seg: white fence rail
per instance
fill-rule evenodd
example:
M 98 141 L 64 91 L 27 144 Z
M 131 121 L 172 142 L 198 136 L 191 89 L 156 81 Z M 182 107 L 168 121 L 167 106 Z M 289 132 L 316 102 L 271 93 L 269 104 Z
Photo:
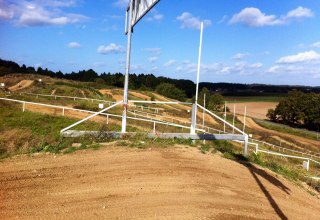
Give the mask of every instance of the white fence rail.
M 312 158 L 316 158 L 320 159 L 320 157 L 319 156 L 304 152 L 291 149 L 275 145 L 267 142 L 254 139 L 250 138 L 249 140 L 252 142 L 254 142 L 262 144 L 264 146 L 268 146 L 274 149 L 275 148 L 279 150 L 280 151 L 284 152 L 286 151 L 298 154 L 309 156 Z
M 28 104 L 41 106 L 46 107 L 61 109 L 62 111 L 62 115 L 64 115 L 66 109 L 67 110 L 78 111 L 80 112 L 94 114 L 98 115 L 97 112 L 88 110 L 78 109 L 69 107 L 53 105 L 26 101 L 13 99 L 4 98 L 0 98 L 0 100 L 15 102 L 23 104 L 22 105 L 22 111 L 25 111 L 25 105 Z M 155 120 L 142 118 L 132 117 L 127 117 L 128 119 L 140 121 L 148 122 L 153 124 L 153 131 L 156 132 L 155 128 L 157 124 L 166 125 L 188 130 L 191 128 L 188 126 L 186 126 L 173 123 L 159 120 Z M 106 113 L 105 114 L 103 110 L 98 114 L 105 116 L 107 116 L 107 125 L 109 122 L 109 118 L 112 117 L 118 118 L 122 118 L 122 115 L 118 115 L 114 114 Z M 197 129 L 197 131 L 202 132 L 204 131 L 201 129 Z M 114 103 L 117 104 L 119 103 Z M 111 106 L 114 107 L 116 106 Z M 112 108 L 107 108 L 110 109 Z
M 117 102 L 109 101 L 101 99 L 88 98 L 71 96 L 53 95 L 43 94 L 39 94 L 23 92 L 18 93 L 21 95 L 23 95 L 22 94 L 35 96 L 38 97 L 52 97 L 56 99 L 59 98 L 71 99 L 75 101 L 78 100 L 84 100 L 94 102 L 94 101 L 99 102 L 107 103 L 109 106 L 114 104 Z M 158 108 L 154 108 L 146 106 L 131 104 L 129 102 L 128 106 L 136 108 L 144 109 L 156 112 L 157 114 L 159 111 L 159 109 Z M 128 101 L 131 102 L 133 101 Z

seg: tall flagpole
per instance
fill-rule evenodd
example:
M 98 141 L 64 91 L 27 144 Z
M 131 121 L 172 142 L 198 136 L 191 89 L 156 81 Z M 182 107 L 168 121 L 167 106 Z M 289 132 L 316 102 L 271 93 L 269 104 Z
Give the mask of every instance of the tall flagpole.
M 122 128 L 121 132 L 124 133 L 126 132 L 126 122 L 127 116 L 128 96 L 128 85 L 129 79 L 130 65 L 131 45 L 132 25 L 132 19 L 133 1 L 135 0 L 130 0 L 130 4 L 128 16 L 129 16 L 128 21 L 126 19 L 127 25 L 127 31 L 128 35 L 126 57 L 126 70 L 125 74 L 124 91 L 124 96 L 123 105 L 124 107 L 122 117 Z
M 195 134 L 196 126 L 196 118 L 197 110 L 198 96 L 199 82 L 199 78 L 201 66 L 201 62 L 202 46 L 203 27 L 203 22 L 201 22 L 200 35 L 200 41 L 199 50 L 198 63 L 197 76 L 196 89 L 195 104 L 193 105 L 192 114 L 192 120 L 190 132 L 191 134 Z

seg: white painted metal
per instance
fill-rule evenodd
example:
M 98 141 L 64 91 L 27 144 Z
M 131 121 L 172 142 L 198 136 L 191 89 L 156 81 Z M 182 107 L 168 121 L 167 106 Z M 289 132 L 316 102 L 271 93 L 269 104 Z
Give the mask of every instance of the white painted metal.
M 309 171 L 309 168 L 310 162 L 308 159 L 307 161 L 303 161 L 303 168 L 308 171 Z
M 128 108 L 128 87 L 129 79 L 131 51 L 131 39 L 133 27 L 137 24 L 142 17 L 147 14 L 147 12 L 153 8 L 160 0 L 130 0 L 129 3 L 129 12 L 128 9 L 126 13 L 126 17 L 129 16 L 127 20 L 126 19 L 127 25 L 126 24 L 127 29 L 127 35 L 128 37 L 127 44 L 126 69 L 125 74 L 124 91 L 123 100 L 124 106 L 123 104 L 124 110 L 123 108 L 122 127 L 121 132 L 124 133 L 126 132 L 127 106 Z
M 243 128 L 243 132 L 245 132 L 246 120 L 246 118 L 247 110 L 245 105 L 244 116 L 244 121 Z
M 201 62 L 202 48 L 203 28 L 203 22 L 201 22 L 200 31 L 200 39 L 199 48 L 198 63 L 197 72 L 196 87 L 195 104 L 192 109 L 192 115 L 191 130 L 191 134 L 194 134 L 196 127 L 197 114 L 197 110 L 199 87 L 199 82 L 201 66 Z
M 176 105 L 180 104 L 187 105 L 191 105 L 194 103 L 187 102 L 173 101 L 167 102 L 169 101 L 152 101 L 136 100 L 129 100 L 130 103 L 142 103 L 157 104 L 172 104 Z
M 198 104 L 197 106 L 200 108 L 204 110 L 209 114 L 216 118 L 222 122 L 224 122 L 224 119 L 221 118 L 215 114 L 206 109 L 200 105 Z M 236 127 L 234 127 L 235 130 L 241 134 L 246 135 L 248 134 L 246 134 L 242 131 Z M 228 126 L 233 127 L 232 124 L 231 124 L 228 122 L 226 122 L 226 126 L 227 124 Z
M 236 108 L 234 103 L 233 117 L 233 132 L 231 133 L 234 133 L 235 119 L 235 112 Z
M 226 115 L 227 117 L 226 112 L 227 103 L 225 100 L 224 111 L 224 120 L 225 122 L 226 120 Z M 225 132 L 226 132 L 225 128 L 226 130 L 226 125 L 224 121 L 224 131 Z
M 205 112 L 203 109 L 203 121 L 202 126 L 204 129 L 205 119 Z M 204 92 L 204 108 L 206 108 L 206 95 Z
M 129 79 L 130 65 L 131 45 L 132 25 L 132 14 L 134 2 L 136 0 L 130 0 L 129 13 L 128 32 L 127 36 L 128 36 L 127 42 L 126 61 L 125 80 L 124 85 L 123 105 L 122 124 L 122 128 L 121 132 L 124 133 L 126 132 L 126 122 L 127 114 L 128 94 L 128 85 Z
M 67 127 L 61 130 L 60 133 L 64 133 L 63 132 L 68 130 L 73 127 L 80 124 L 81 123 L 90 119 L 110 109 L 122 103 L 122 101 L 118 102 L 115 104 L 98 112 L 94 113 L 94 114 L 87 117 Z
M 132 8 L 132 10 L 131 15 L 129 12 L 129 16 L 132 16 L 131 22 L 130 20 L 129 23 L 133 28 L 148 12 L 161 0 L 132 0 L 132 3 L 130 8 Z
M 285 150 L 290 152 L 299 154 L 304 155 L 305 155 L 316 158 L 320 159 L 320 157 L 315 155 L 310 154 L 305 152 L 298 151 L 286 148 L 277 146 L 277 145 L 270 144 L 270 143 L 254 139 L 250 138 L 252 139 L 250 139 L 252 143 L 253 142 L 261 143 L 261 144 L 269 146 L 273 148 L 278 148 L 282 150 Z
M 22 92 L 24 93 L 20 93 L 21 96 L 22 94 L 29 95 L 39 96 L 48 97 L 54 97 L 55 99 L 60 98 L 64 98 L 71 99 L 76 100 L 74 99 L 85 100 L 92 100 L 100 102 L 107 103 L 109 105 L 117 103 L 115 102 L 108 101 L 101 99 L 92 99 L 80 97 L 67 96 L 51 95 L 41 94 L 37 94 Z M 136 105 L 132 104 L 130 104 L 131 100 L 127 101 L 130 103 L 127 105 L 132 107 L 139 108 L 143 108 L 143 106 Z M 155 110 L 153 111 L 158 112 L 158 108 L 147 107 L 151 110 Z M 191 105 L 193 103 L 183 103 L 185 104 L 189 104 Z M 180 103 L 178 104 L 184 104 L 182 103 L 178 102 Z M 142 101 L 141 103 L 143 103 Z

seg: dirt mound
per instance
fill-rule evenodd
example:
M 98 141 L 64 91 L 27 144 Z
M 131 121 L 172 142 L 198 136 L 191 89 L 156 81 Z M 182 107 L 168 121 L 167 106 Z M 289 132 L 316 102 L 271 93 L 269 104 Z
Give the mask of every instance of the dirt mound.
M 163 149 L 155 148 L 144 150 L 108 146 L 96 151 L 89 150 L 67 155 L 50 155 L 40 154 L 31 156 L 20 156 L 12 159 L 8 159 L 0 163 L 0 219 L 22 218 L 27 219 L 317 219 L 320 215 L 320 206 L 319 199 L 310 195 L 300 187 L 265 170 L 252 166 L 246 166 L 220 157 L 200 153 L 197 149 L 184 147 Z
M 34 80 L 23 80 L 21 81 L 17 84 L 8 88 L 11 91 L 15 91 L 24 89 L 30 87 L 34 82 Z

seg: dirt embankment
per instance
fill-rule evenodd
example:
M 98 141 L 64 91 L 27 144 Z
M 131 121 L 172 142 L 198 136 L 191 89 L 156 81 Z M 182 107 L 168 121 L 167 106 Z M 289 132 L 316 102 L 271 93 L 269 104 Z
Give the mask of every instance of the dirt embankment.
M 11 91 L 16 91 L 24 89 L 30 87 L 34 82 L 34 80 L 23 80 L 21 81 L 17 84 L 8 88 Z
M 309 145 L 312 149 L 312 147 L 316 147 L 315 148 L 311 150 L 318 150 L 320 147 L 320 142 L 318 141 L 305 138 L 289 134 L 283 133 L 282 133 L 264 128 L 257 124 L 252 118 L 246 117 L 246 126 L 248 126 L 250 128 L 263 132 L 267 133 L 274 136 L 285 137 L 292 139 L 296 140 L 295 141 L 300 143 L 304 145 Z M 243 123 L 244 122 L 244 118 L 241 116 L 237 116 L 237 119 Z
M 301 188 L 284 179 L 276 177 L 275 174 L 253 166 L 248 167 L 232 161 L 217 156 L 201 154 L 198 149 L 181 147 L 177 148 L 153 148 L 142 150 L 119 147 L 106 147 L 97 151 L 79 151 L 70 155 L 47 155 L 19 156 L 15 158 L 5 160 L 0 163 L 0 219 L 7 219 L 17 218 L 22 219 L 311 219 L 317 219 L 320 215 L 320 200 L 312 196 Z

